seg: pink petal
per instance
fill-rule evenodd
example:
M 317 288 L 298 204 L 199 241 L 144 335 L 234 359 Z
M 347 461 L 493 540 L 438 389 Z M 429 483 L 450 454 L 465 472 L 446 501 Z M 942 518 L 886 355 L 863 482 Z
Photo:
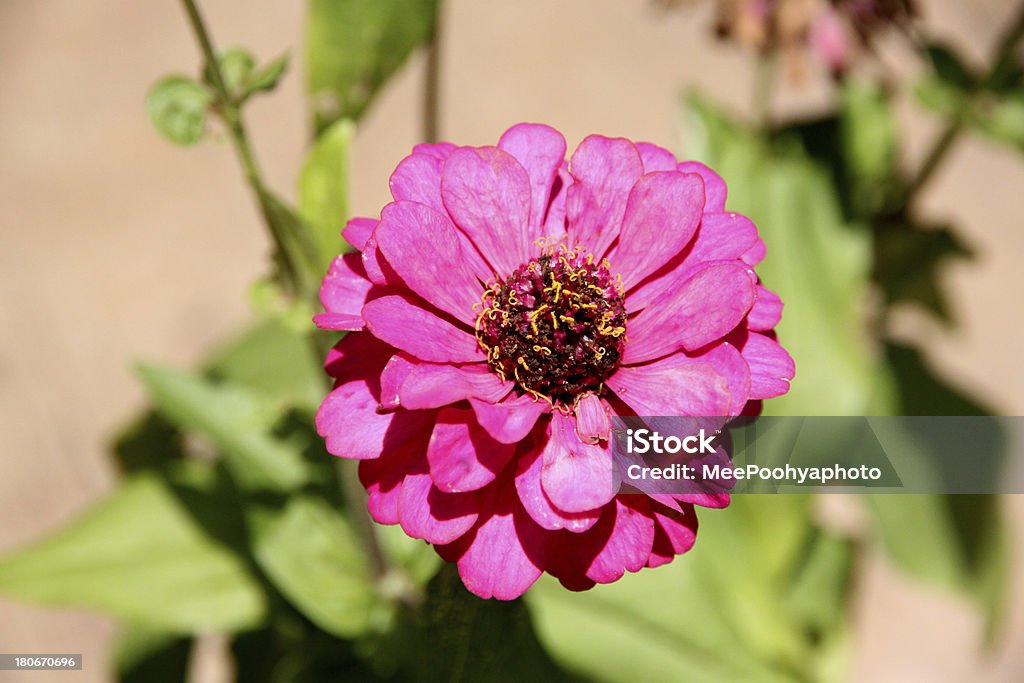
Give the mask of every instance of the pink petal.
M 381 370 L 394 352 L 392 348 L 367 332 L 353 332 L 346 335 L 328 351 L 324 366 L 327 373 L 338 380 L 345 381 L 352 379 L 376 380 Z
M 751 386 L 751 375 L 748 365 L 737 348 L 728 342 L 714 345 L 695 354 L 689 356 L 695 360 L 710 365 L 716 372 L 727 380 L 731 400 L 727 416 L 736 416 L 740 414 L 747 402 Z
M 771 338 L 752 331 L 742 348 L 742 354 L 750 368 L 751 376 L 750 399 L 763 399 L 779 396 L 788 392 L 791 380 L 795 374 L 795 365 L 792 358 L 784 348 Z
M 607 541 L 592 561 L 586 573 L 586 577 L 598 583 L 611 583 L 622 577 L 626 571 L 636 572 L 645 566 L 651 554 L 655 533 L 654 517 L 649 505 L 643 496 L 617 496 L 614 503 L 614 519 L 612 531 Z
M 374 237 L 392 267 L 410 288 L 427 301 L 471 326 L 476 322 L 473 305 L 479 303 L 483 288 L 465 264 L 457 230 L 444 215 L 423 205 L 411 202 L 395 202 L 385 207 L 380 224 L 374 232 Z
M 668 563 L 677 555 L 683 554 L 691 549 L 695 542 L 698 525 L 696 514 L 691 506 L 686 506 L 681 513 L 669 513 L 652 510 L 655 522 L 655 535 L 651 553 L 646 566 L 653 568 Z
M 781 319 L 783 304 L 779 296 L 772 291 L 758 284 L 756 300 L 747 318 L 747 325 L 750 330 L 769 330 L 775 327 Z
M 650 143 L 644 142 L 639 142 L 634 144 L 642 160 L 644 173 L 650 173 L 656 171 L 672 171 L 676 170 L 678 162 L 674 155 L 666 149 Z
M 549 439 L 541 454 L 543 461 L 541 481 L 544 492 L 555 507 L 566 512 L 582 512 L 592 510 L 608 503 L 614 497 L 611 455 L 607 447 L 582 443 L 575 433 L 575 418 L 556 411 L 552 416 Z
M 624 288 L 628 290 L 680 253 L 692 238 L 700 222 L 704 200 L 703 180 L 697 175 L 671 171 L 650 173 L 642 177 L 631 190 L 623 219 L 619 245 L 610 259 L 615 271 L 621 273 Z
M 593 393 L 588 392 L 578 398 L 575 406 L 576 428 L 576 434 L 583 443 L 594 444 L 601 440 L 608 440 L 611 428 L 610 409 L 606 402 Z
M 568 189 L 573 183 L 572 177 L 568 172 L 567 163 L 563 161 L 552 188 L 553 196 L 550 202 L 545 222 L 543 234 L 550 238 L 562 238 L 566 232 L 566 201 Z
M 416 304 L 407 296 L 390 295 L 372 300 L 363 307 L 362 313 L 368 327 L 378 338 L 422 360 L 434 362 L 471 362 L 486 359 L 475 337 Z
M 413 201 L 427 206 L 443 214 L 447 212 L 442 199 L 441 190 L 441 172 L 444 160 L 451 154 L 444 148 L 428 152 L 421 149 L 428 146 L 418 145 L 416 149 L 420 150 L 405 158 L 394 171 L 389 181 L 392 195 L 396 200 Z M 466 235 L 458 231 L 463 256 L 471 272 L 482 281 L 489 281 L 494 276 L 494 270 L 488 266 L 473 243 Z
M 379 375 L 390 354 L 389 347 L 367 333 L 352 333 L 345 336 L 328 354 L 325 369 L 337 379 L 334 390 L 329 393 L 320 406 L 315 420 L 318 433 L 325 438 L 328 451 L 337 456 L 361 459 L 380 457 L 386 435 L 392 428 L 392 416 L 381 414 L 377 411 L 380 394 Z M 404 422 L 399 428 L 407 426 Z
M 544 492 L 542 485 L 543 460 L 538 449 L 520 459 L 519 469 L 515 477 L 515 487 L 523 507 L 536 524 L 547 530 L 557 530 L 564 529 L 577 534 L 589 529 L 597 522 L 601 514 L 601 509 L 570 513 L 556 508 Z
M 708 261 L 737 259 L 758 240 L 757 229 L 749 219 L 734 213 L 705 213 L 696 234 L 687 249 L 627 294 L 626 305 L 630 313 L 643 309 L 661 297 L 679 287 L 693 270 Z
M 575 182 L 567 189 L 566 207 L 571 245 L 581 245 L 598 259 L 603 256 L 619 233 L 630 191 L 643 174 L 642 160 L 634 145 L 626 139 L 591 135 L 584 139 L 576 149 L 570 162 L 570 171 Z
M 350 253 L 335 258 L 320 288 L 320 300 L 326 312 L 314 315 L 314 323 L 322 329 L 345 330 L 359 330 L 365 327 L 360 312 L 372 285 L 366 276 L 358 254 Z
M 725 212 L 725 207 L 727 192 L 726 184 L 719 174 L 700 162 L 688 161 L 680 163 L 677 167 L 679 171 L 698 174 L 703 178 L 705 186 L 705 201 L 704 212 Z
M 438 547 L 439 554 L 449 561 L 455 561 L 466 588 L 481 598 L 515 599 L 520 596 L 539 578 L 544 559 L 545 532 L 530 519 L 516 502 L 511 486 L 500 485 L 495 486 L 494 501 L 481 514 L 475 528 L 454 543 Z
M 393 410 L 401 405 L 399 394 L 399 390 L 413 367 L 415 363 L 403 354 L 395 354 L 388 361 L 380 375 L 380 408 L 384 410 Z
M 709 508 L 718 509 L 727 507 L 730 503 L 730 495 L 727 493 L 706 493 L 702 494 L 682 494 L 675 497 L 682 502 Z
M 449 142 L 439 142 L 437 143 L 423 143 L 415 145 L 413 149 L 413 153 L 430 156 L 444 162 L 452 152 L 459 147 Z
M 376 238 L 372 235 L 364 244 L 361 255 L 362 263 L 367 276 L 373 284 L 381 286 L 402 286 L 402 280 L 390 265 L 380 251 Z
M 441 212 L 445 211 L 441 195 L 441 169 L 443 162 L 436 157 L 424 154 L 413 153 L 402 160 L 389 177 L 389 186 L 394 200 L 417 202 Z
M 508 275 L 518 266 L 528 261 L 533 250 L 533 243 L 540 236 L 539 229 L 532 229 L 530 223 L 530 179 L 525 170 L 513 156 L 495 147 L 464 147 L 453 152 L 443 166 L 441 188 L 444 203 L 453 221 L 473 242 L 493 268 L 501 275 Z
M 378 223 L 376 219 L 361 217 L 356 217 L 349 220 L 342 231 L 343 238 L 351 245 L 358 250 L 362 251 L 367 241 Z
M 492 482 L 513 457 L 515 445 L 498 443 L 480 426 L 471 410 L 449 408 L 440 409 L 427 452 L 431 478 L 436 486 L 443 491 L 454 492 L 477 490 Z
M 398 512 L 399 522 L 406 534 L 414 538 L 420 538 L 432 544 L 444 544 L 453 542 L 471 529 L 478 517 L 477 493 L 445 493 L 435 487 L 428 473 L 419 471 L 405 475 L 398 499 Z M 416 466 L 416 470 L 425 469 L 425 466 Z
M 697 264 L 704 261 L 737 259 L 758 242 L 758 231 L 753 222 L 745 216 L 732 212 L 723 213 L 704 213 L 699 233 L 688 259 Z
M 328 452 L 336 456 L 357 459 L 370 459 L 379 457 L 385 449 L 393 447 L 422 429 L 432 414 L 416 412 L 378 413 L 379 393 L 371 388 L 371 384 L 364 380 L 354 380 L 340 385 L 331 392 L 320 406 L 315 421 L 318 433 L 325 438 Z
M 529 434 L 540 415 L 550 411 L 550 405 L 542 401 L 538 401 L 527 395 L 516 395 L 510 394 L 498 402 L 492 403 L 474 398 L 469 399 L 478 421 L 498 442 L 511 444 L 519 442 Z
M 764 241 L 759 238 L 741 257 L 743 261 L 752 266 L 756 266 L 762 261 L 763 261 L 767 253 L 767 247 Z
M 441 407 L 464 399 L 475 398 L 494 403 L 502 399 L 512 388 L 512 383 L 503 381 L 483 364 L 475 364 L 460 366 L 424 363 L 415 363 L 408 373 L 399 390 L 400 404 L 411 410 Z
M 326 439 L 326 449 L 333 455 L 349 458 L 366 459 L 379 457 L 385 435 L 391 424 L 392 415 L 377 413 L 378 401 L 366 381 L 355 380 L 344 384 L 331 391 L 319 407 L 315 421 L 318 433 Z
M 628 342 L 624 348 L 623 363 L 637 363 L 666 355 L 681 347 L 691 351 L 723 337 L 737 326 L 753 305 L 755 294 L 755 288 L 749 268 L 737 262 L 713 262 L 694 270 L 676 290 L 640 312 L 627 325 Z
M 710 364 L 689 358 L 681 353 L 643 366 L 622 367 L 606 382 L 617 396 L 640 416 L 727 416 L 732 402 L 727 379 L 715 371 Z
M 360 481 L 366 489 L 368 494 L 367 508 L 372 518 L 382 524 L 399 524 L 398 506 L 402 483 L 410 469 L 410 464 L 422 456 L 426 446 L 426 440 L 418 438 L 406 448 L 392 449 L 377 459 L 360 461 L 358 473 Z
M 549 125 L 522 123 L 509 128 L 502 136 L 498 144 L 499 148 L 513 156 L 526 171 L 530 182 L 530 219 L 531 235 L 534 241 L 544 235 L 543 227 L 552 193 L 552 187 L 565 158 L 566 144 L 564 137 Z

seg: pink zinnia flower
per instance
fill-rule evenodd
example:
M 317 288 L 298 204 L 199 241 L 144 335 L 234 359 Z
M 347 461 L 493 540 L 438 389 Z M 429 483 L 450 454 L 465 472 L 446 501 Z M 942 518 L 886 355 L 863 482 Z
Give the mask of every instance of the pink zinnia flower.
M 521 123 L 506 131 L 496 147 L 417 146 L 391 175 L 392 201 L 378 219 L 351 219 L 342 234 L 361 252 L 337 257 L 320 290 L 326 312 L 315 316 L 318 327 L 350 331 L 330 353 L 325 368 L 337 380 L 315 420 L 331 454 L 361 460 L 359 475 L 369 494 L 369 513 L 381 524 L 400 524 L 408 535 L 430 542 L 444 559 L 455 562 L 467 588 L 483 598 L 515 599 L 546 570 L 574 591 L 617 580 L 626 572 L 662 565 L 692 547 L 698 525 L 693 506 L 724 507 L 728 495 L 617 495 L 612 489 L 610 414 L 728 416 L 754 411 L 759 400 L 786 393 L 795 365 L 770 332 L 782 315 L 780 298 L 760 285 L 753 269 L 766 252 L 751 220 L 725 210 L 726 184 L 700 162 L 680 162 L 659 146 L 597 136 L 586 137 L 566 163 L 564 137 L 548 126 Z

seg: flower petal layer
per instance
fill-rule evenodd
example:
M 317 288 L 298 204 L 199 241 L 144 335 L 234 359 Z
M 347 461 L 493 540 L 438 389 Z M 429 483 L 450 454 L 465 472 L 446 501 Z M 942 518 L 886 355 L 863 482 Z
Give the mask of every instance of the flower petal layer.
M 424 205 L 412 202 L 398 201 L 384 208 L 381 221 L 374 233 L 374 238 L 391 266 L 408 286 L 425 300 L 471 326 L 476 322 L 472 306 L 480 301 L 482 287 L 465 263 L 458 233 L 446 216 Z
M 694 350 L 723 337 L 738 325 L 754 303 L 755 287 L 749 268 L 737 262 L 713 262 L 694 269 L 675 291 L 641 311 L 627 325 L 629 340 L 623 355 L 623 362 L 628 364 L 641 362 L 666 355 L 680 348 Z
M 623 287 L 628 290 L 680 253 L 692 238 L 700 222 L 704 200 L 703 180 L 697 175 L 671 171 L 650 173 L 642 177 L 631 190 L 623 219 L 619 245 L 610 258 L 614 270 L 622 275 Z
M 598 259 L 602 258 L 619 233 L 630 191 L 643 174 L 642 160 L 634 145 L 626 139 L 591 135 L 582 141 L 573 154 L 569 167 L 574 181 L 567 191 L 566 210 L 571 246 L 581 245 Z
M 389 295 L 372 300 L 363 307 L 362 314 L 371 332 L 381 340 L 422 360 L 433 362 L 471 362 L 484 360 L 484 356 L 475 337 L 415 303 L 409 296 Z
M 552 416 L 549 439 L 542 452 L 542 485 L 544 492 L 555 507 L 567 512 L 584 512 L 603 506 L 613 498 L 612 458 L 607 446 L 582 443 L 575 431 L 575 418 L 556 411 Z
M 512 155 L 495 147 L 466 147 L 455 150 L 444 164 L 441 181 L 441 190 L 444 204 L 454 223 L 468 236 L 499 275 L 508 275 L 518 266 L 529 259 L 533 242 L 541 235 L 530 226 L 531 184 L 526 171 Z

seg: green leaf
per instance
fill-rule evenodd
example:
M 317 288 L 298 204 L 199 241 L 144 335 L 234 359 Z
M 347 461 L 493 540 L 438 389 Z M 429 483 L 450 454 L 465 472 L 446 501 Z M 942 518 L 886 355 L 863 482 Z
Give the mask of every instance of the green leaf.
M 847 80 L 842 89 L 842 106 L 839 123 L 841 149 L 847 177 L 846 181 L 850 184 L 851 204 L 860 216 L 868 215 L 882 207 L 894 176 L 897 156 L 896 128 L 889 107 L 888 98 L 880 87 L 865 81 Z
M 315 356 L 309 338 L 280 321 L 272 319 L 263 321 L 242 333 L 216 352 L 206 364 L 207 374 L 216 381 L 227 382 L 261 394 L 268 400 L 272 400 L 310 412 L 315 411 L 324 397 L 327 388 L 321 359 Z
M 818 658 L 835 655 L 818 647 L 822 639 L 832 639 L 841 627 L 849 557 L 834 557 L 842 564 L 815 585 L 823 610 L 836 609 L 835 614 L 808 613 L 803 600 L 794 600 L 796 582 L 816 573 L 806 567 L 816 560 L 805 550 L 820 533 L 812 528 L 806 496 L 735 496 L 729 509 L 700 511 L 701 530 L 695 548 L 665 567 L 627 575 L 617 582 L 575 595 L 544 576 L 526 595 L 542 642 L 560 664 L 600 681 L 668 680 L 705 681 L 806 681 L 824 665 Z
M 345 118 L 330 125 L 315 142 L 303 165 L 299 181 L 299 211 L 301 216 L 312 228 L 318 244 L 322 268 L 326 270 L 333 258 L 346 247 L 340 233 L 348 217 L 348 180 L 349 148 L 355 129 L 354 124 Z
M 889 557 L 897 567 L 915 577 L 969 594 L 977 600 L 986 617 L 986 638 L 991 644 L 1000 626 L 1008 585 L 1007 566 L 1009 543 L 999 496 L 963 495 L 890 495 L 868 496 L 868 507 L 875 528 Z M 924 361 L 919 352 L 909 347 L 890 344 L 885 347 L 900 415 L 992 415 L 991 410 L 937 377 Z M 917 441 L 936 439 L 963 439 L 962 451 L 971 453 L 973 476 L 997 477 L 1003 472 L 1007 450 L 1006 436 L 998 433 L 983 441 L 963 436 L 908 431 L 903 437 L 909 440 L 905 448 L 912 449 Z
M 429 38 L 433 33 L 438 4 L 436 0 L 312 0 L 307 27 L 307 51 L 308 89 L 311 98 L 317 133 L 322 132 L 331 123 L 341 118 L 358 119 L 379 89 L 400 66 L 414 49 Z
M 116 640 L 113 661 L 119 683 L 178 683 L 187 679 L 189 663 L 194 640 L 179 635 L 144 627 L 130 626 L 123 629 Z
M 821 161 L 811 158 L 798 138 L 783 131 L 776 141 L 734 123 L 706 103 L 694 98 L 688 104 L 687 155 L 704 161 L 722 175 L 729 187 L 729 209 L 748 215 L 756 223 L 769 251 L 766 260 L 756 267 L 766 286 L 778 292 L 786 306 L 778 329 L 779 339 L 796 361 L 796 375 L 789 393 L 765 403 L 766 413 L 798 415 L 865 415 L 875 397 L 880 368 L 867 341 L 865 314 L 871 270 L 872 235 L 865 225 L 845 222 L 831 171 Z
M 951 587 L 962 587 L 965 576 L 965 567 L 955 540 L 955 529 L 946 509 L 943 497 L 938 495 L 908 495 L 873 494 L 864 496 L 872 516 L 875 529 L 888 556 L 897 566 L 918 578 Z
M 275 89 L 281 79 L 287 70 L 289 63 L 289 54 L 284 54 L 264 66 L 255 72 L 248 81 L 246 95 L 249 96 L 263 92 L 269 92 Z
M 242 98 L 247 90 L 250 76 L 255 66 L 255 59 L 248 50 L 238 47 L 231 47 L 219 52 L 217 59 L 221 75 L 224 81 L 224 85 L 232 99 L 236 101 Z M 204 68 L 203 75 L 204 82 L 213 89 L 214 81 L 211 67 L 208 63 Z
M 301 455 L 301 446 L 280 440 L 273 436 L 272 429 L 281 416 L 280 406 L 238 386 L 225 383 L 217 384 L 188 372 L 144 364 L 138 372 L 157 408 L 172 421 L 207 438 L 224 454 L 227 464 L 236 480 L 244 487 L 283 491 L 295 489 L 309 480 L 309 470 Z
M 300 496 L 291 498 L 282 509 L 252 509 L 252 526 L 254 530 L 254 555 L 259 565 L 281 592 L 313 622 L 326 631 L 340 637 L 351 638 L 362 634 L 369 628 L 380 607 L 369 565 L 362 553 L 358 538 L 345 519 L 320 498 Z
M 883 225 L 876 233 L 874 278 L 882 285 L 887 305 L 903 302 L 912 302 L 923 306 L 947 324 L 953 323 L 953 315 L 941 284 L 942 269 L 952 261 L 969 258 L 974 254 L 950 228 L 926 229 L 903 222 L 891 222 Z
M 970 96 L 965 92 L 936 77 L 925 77 L 915 85 L 914 93 L 919 103 L 926 108 L 931 110 L 940 115 L 950 117 L 963 117 L 970 106 Z
M 978 86 L 980 79 L 960 58 L 951 47 L 940 43 L 934 42 L 927 46 L 926 51 L 936 76 L 943 81 L 960 90 L 972 90 Z
M 255 626 L 263 620 L 266 607 L 262 591 L 241 558 L 209 534 L 207 527 L 198 523 L 194 510 L 203 506 L 194 501 L 186 506 L 181 495 L 200 500 L 208 513 L 213 484 L 208 471 L 193 463 L 189 476 L 172 483 L 147 473 L 131 476 L 122 486 L 66 528 L 31 546 L 0 559 L 0 593 L 51 607 L 95 610 L 129 622 L 172 633 L 237 630 Z
M 194 145 L 202 138 L 205 128 L 208 110 L 214 99 L 212 92 L 201 84 L 185 76 L 173 75 L 162 78 L 147 93 L 146 106 L 148 115 L 155 128 L 170 142 L 182 146 Z
M 1014 92 L 998 99 L 981 100 L 976 108 L 978 125 L 984 133 L 996 141 L 1008 144 L 1024 152 L 1024 92 Z

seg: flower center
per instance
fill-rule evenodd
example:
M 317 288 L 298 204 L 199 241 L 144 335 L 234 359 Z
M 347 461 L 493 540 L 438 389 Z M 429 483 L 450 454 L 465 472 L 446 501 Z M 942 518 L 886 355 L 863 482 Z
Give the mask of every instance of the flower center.
M 506 279 L 492 283 L 484 293 L 476 327 L 476 336 L 488 355 L 489 366 L 505 380 L 515 380 L 521 389 L 536 398 L 570 407 L 577 395 L 590 391 L 601 393 L 604 381 L 617 368 L 625 341 L 626 313 L 620 278 L 611 274 L 607 260 L 596 263 L 593 255 L 559 245 L 545 250 L 544 254 L 520 266 Z

